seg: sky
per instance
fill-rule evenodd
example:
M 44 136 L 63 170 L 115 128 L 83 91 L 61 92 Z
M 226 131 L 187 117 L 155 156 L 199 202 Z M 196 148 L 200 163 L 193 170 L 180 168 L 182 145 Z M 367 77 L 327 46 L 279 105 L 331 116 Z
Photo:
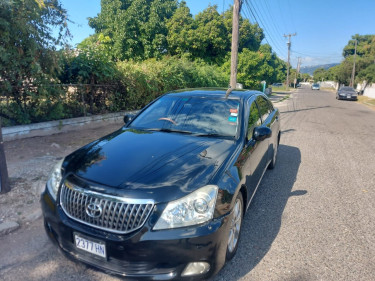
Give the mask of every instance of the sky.
M 354 34 L 375 34 L 375 0 L 254 0 L 245 0 L 241 12 L 242 16 L 249 19 L 251 23 L 257 23 L 263 28 L 266 37 L 263 43 L 268 43 L 281 59 L 287 60 L 287 39 L 283 35 L 297 33 L 291 37 L 291 65 L 296 68 L 298 57 L 301 57 L 302 66 L 308 66 L 332 63 L 338 63 L 342 61 L 342 50 Z M 100 0 L 59 0 L 68 12 L 69 18 L 73 23 L 68 24 L 73 37 L 70 42 L 73 46 L 95 32 L 88 25 L 87 17 L 95 17 L 100 11 Z M 218 11 L 221 13 L 232 5 L 234 0 L 185 0 L 193 15 L 197 14 L 207 8 L 209 4 L 218 6 Z

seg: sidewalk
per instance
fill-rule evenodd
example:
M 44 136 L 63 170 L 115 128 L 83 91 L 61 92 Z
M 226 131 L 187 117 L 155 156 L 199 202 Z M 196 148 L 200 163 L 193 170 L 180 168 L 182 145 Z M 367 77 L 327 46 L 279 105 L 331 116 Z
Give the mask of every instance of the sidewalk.
M 79 131 L 61 133 L 48 136 L 33 137 L 4 142 L 6 156 L 11 187 L 11 191 L 6 194 L 0 195 L 0 236 L 15 230 L 40 218 L 42 214 L 40 207 L 39 198 L 40 194 L 44 189 L 49 173 L 57 161 L 80 147 L 90 142 L 114 131 L 118 129 L 123 125 L 123 121 L 120 120 L 114 123 L 95 128 L 90 128 L 90 124 L 83 125 Z
M 289 96 L 295 91 L 290 91 L 286 92 L 273 92 L 269 97 L 268 95 L 269 99 L 274 103 L 277 103 L 282 101 L 288 98 L 289 98 Z

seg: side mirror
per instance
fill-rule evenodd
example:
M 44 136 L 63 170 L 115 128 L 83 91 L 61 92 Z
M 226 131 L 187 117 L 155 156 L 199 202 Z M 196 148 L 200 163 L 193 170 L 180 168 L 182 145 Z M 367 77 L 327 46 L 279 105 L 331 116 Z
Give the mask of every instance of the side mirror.
M 135 115 L 131 115 L 129 114 L 128 116 L 128 114 L 124 116 L 124 121 L 125 125 L 126 125 L 133 120 L 134 116 Z
M 272 135 L 272 130 L 270 128 L 262 126 L 260 126 L 255 128 L 253 134 L 253 138 L 257 141 L 262 141 L 266 139 L 266 138 L 270 138 Z

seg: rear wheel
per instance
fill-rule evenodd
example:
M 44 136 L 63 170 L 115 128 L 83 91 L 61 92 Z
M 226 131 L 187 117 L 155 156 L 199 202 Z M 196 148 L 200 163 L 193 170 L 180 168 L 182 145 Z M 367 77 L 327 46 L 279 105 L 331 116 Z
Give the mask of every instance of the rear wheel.
M 243 197 L 241 192 L 239 192 L 236 198 L 233 210 L 233 213 L 232 218 L 230 222 L 230 228 L 227 245 L 227 249 L 226 258 L 229 262 L 234 256 L 237 250 L 241 231 L 243 215 Z

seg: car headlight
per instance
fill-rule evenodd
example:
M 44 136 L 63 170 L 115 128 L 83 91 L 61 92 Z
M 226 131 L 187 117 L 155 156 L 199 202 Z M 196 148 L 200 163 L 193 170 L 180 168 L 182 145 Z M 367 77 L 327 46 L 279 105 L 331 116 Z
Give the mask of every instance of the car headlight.
M 62 179 L 61 169 L 64 158 L 55 165 L 50 174 L 47 183 L 47 187 L 49 192 L 53 198 L 55 200 L 56 200 L 58 189 Z
M 216 199 L 218 191 L 218 187 L 214 185 L 207 185 L 180 199 L 170 202 L 164 210 L 161 216 L 153 228 L 155 230 L 167 229 L 190 226 L 206 222 L 212 219 L 215 207 Z

